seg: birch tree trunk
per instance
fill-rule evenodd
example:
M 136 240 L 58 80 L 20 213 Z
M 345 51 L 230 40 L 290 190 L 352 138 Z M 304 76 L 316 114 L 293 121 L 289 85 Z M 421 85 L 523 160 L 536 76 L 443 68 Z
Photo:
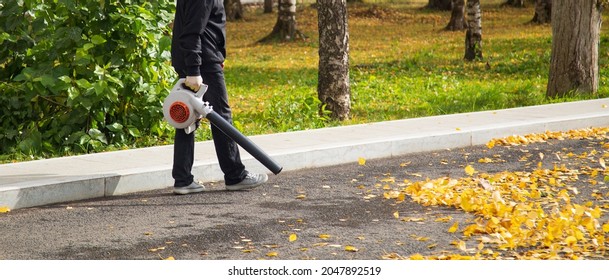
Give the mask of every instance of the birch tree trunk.
M 224 4 L 226 16 L 226 20 L 228 21 L 232 21 L 236 20 L 243 19 L 244 15 L 244 12 L 243 7 L 241 3 L 241 0 L 224 0 L 223 2 Z
M 260 40 L 261 42 L 270 41 L 277 39 L 281 41 L 292 41 L 296 39 L 303 39 L 307 37 L 301 32 L 297 29 L 296 18 L 296 0 L 278 0 L 278 18 L 274 27 L 271 33 L 264 38 Z
M 431 9 L 438 10 L 448 11 L 451 10 L 451 0 L 429 0 L 428 3 L 425 8 Z
M 602 7 L 601 0 L 554 0 L 552 14 L 552 52 L 549 78 L 546 95 L 550 97 L 560 97 L 568 95 L 571 91 L 590 93 L 596 93 L 599 85 L 599 69 L 598 65 L 600 34 L 602 19 L 601 15 Z
M 349 67 L 349 38 L 347 16 L 347 9 L 346 0 L 318 0 L 318 13 L 319 47 L 318 98 L 327 110 L 331 111 L 331 116 L 333 119 L 344 120 L 348 119 L 351 107 L 350 96 Z
M 507 5 L 513 7 L 521 8 L 525 7 L 525 0 L 509 0 L 503 5 Z
M 263 13 L 272 13 L 273 9 L 273 0 L 264 0 L 263 9 Z
M 465 18 L 464 14 L 465 0 L 452 0 L 452 8 L 451 17 L 449 22 L 445 29 L 446 30 L 452 31 L 456 31 L 465 30 L 467 25 L 466 26 Z
M 552 0 L 537 0 L 536 2 L 534 19 L 533 17 L 532 21 L 533 23 L 542 24 L 549 23 L 551 22 L 551 18 Z
M 467 0 L 466 10 L 467 16 L 467 29 L 465 43 L 465 60 L 472 61 L 476 59 L 483 59 L 481 46 L 482 42 L 482 32 L 481 17 L 480 0 Z

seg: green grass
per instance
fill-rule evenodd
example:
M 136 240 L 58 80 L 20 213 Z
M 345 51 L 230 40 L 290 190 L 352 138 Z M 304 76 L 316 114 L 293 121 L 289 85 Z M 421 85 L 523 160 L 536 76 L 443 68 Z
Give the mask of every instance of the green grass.
M 317 98 L 318 43 L 316 10 L 311 7 L 312 0 L 306 0 L 297 7 L 297 28 L 309 38 L 305 41 L 260 44 L 256 42 L 269 34 L 277 19 L 277 13 L 263 14 L 260 8 L 247 8 L 245 20 L 227 23 L 227 45 L 228 57 L 225 70 L 227 86 L 236 127 L 247 135 L 266 134 L 326 127 L 487 110 L 493 110 L 578 100 L 608 97 L 609 38 L 607 34 L 607 23 L 603 27 L 599 58 L 600 78 L 599 92 L 593 95 L 575 94 L 569 98 L 552 100 L 545 97 L 551 53 L 551 25 L 528 25 L 534 14 L 533 6 L 523 9 L 500 7 L 502 0 L 484 1 L 482 9 L 483 40 L 482 47 L 484 59 L 476 62 L 464 62 L 464 32 L 442 31 L 450 19 L 450 12 L 425 10 L 426 0 L 405 1 L 391 0 L 368 0 L 364 4 L 349 4 L 350 64 L 350 78 L 352 107 L 350 119 L 340 122 L 326 119 L 318 114 L 320 102 Z M 142 135 L 141 140 L 128 148 L 170 144 L 172 139 L 156 139 Z M 3 155 L 0 162 L 29 160 L 35 158 L 23 155 Z M 199 141 L 212 139 L 208 129 L 199 129 L 196 136 Z M 55 156 L 65 156 L 59 150 Z
M 248 134 L 259 134 L 324 127 L 487 110 L 491 110 L 605 97 L 609 96 L 607 81 L 608 48 L 602 43 L 600 55 L 601 80 L 599 93 L 592 95 L 578 95 L 568 99 L 550 100 L 545 97 L 551 51 L 551 25 L 528 25 L 534 14 L 532 7 L 521 9 L 498 7 L 502 1 L 488 2 L 483 6 L 483 61 L 464 62 L 464 33 L 443 31 L 451 13 L 421 9 L 427 1 L 377 2 L 349 5 L 350 57 L 350 73 L 352 108 L 350 120 L 339 122 L 325 120 L 317 116 L 317 18 L 316 11 L 308 5 L 300 5 L 297 10 L 297 27 L 309 37 L 307 41 L 272 44 L 259 44 L 255 42 L 269 33 L 276 20 L 276 14 L 262 14 L 260 10 L 249 10 L 245 20 L 228 24 L 228 43 L 227 84 L 238 127 Z M 609 40 L 603 36 L 603 43 Z

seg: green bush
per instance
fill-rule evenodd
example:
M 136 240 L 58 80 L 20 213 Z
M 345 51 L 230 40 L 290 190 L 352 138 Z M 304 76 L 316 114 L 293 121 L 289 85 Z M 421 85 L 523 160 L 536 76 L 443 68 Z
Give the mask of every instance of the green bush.
M 52 1 L 30 0 L 5 0 L 0 5 L 0 120 L 0 154 L 22 154 L 39 157 L 45 155 L 72 154 L 140 146 L 144 146 L 148 142 L 156 144 L 172 136 L 174 130 L 162 121 L 162 101 L 176 79 L 170 64 L 170 25 L 175 7 L 173 0 L 145 1 L 141 0 L 101 1 L 56 0 Z

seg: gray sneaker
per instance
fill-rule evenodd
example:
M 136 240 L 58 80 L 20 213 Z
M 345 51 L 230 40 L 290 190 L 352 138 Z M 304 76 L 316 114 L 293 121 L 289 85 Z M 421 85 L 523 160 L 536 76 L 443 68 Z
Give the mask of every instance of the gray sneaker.
M 262 174 L 250 173 L 248 172 L 245 178 L 240 182 L 239 183 L 230 185 L 226 185 L 226 189 L 232 191 L 243 190 L 252 189 L 264 183 L 268 180 L 268 175 L 266 174 Z
M 183 195 L 184 194 L 196 193 L 201 192 L 205 190 L 205 187 L 195 182 L 193 182 L 189 185 L 184 187 L 174 187 L 174 193 L 177 194 Z

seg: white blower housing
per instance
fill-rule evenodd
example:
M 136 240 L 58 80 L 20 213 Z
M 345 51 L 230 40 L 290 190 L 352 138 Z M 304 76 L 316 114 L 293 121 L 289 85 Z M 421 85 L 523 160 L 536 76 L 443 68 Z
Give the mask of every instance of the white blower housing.
M 163 108 L 163 114 L 168 123 L 174 127 L 180 129 L 184 129 L 188 135 L 196 129 L 196 120 L 206 116 L 212 108 L 202 102 L 202 98 L 207 89 L 207 85 L 203 84 L 200 88 L 198 92 L 194 92 L 184 84 L 184 79 L 179 79 L 178 81 L 164 101 Z

